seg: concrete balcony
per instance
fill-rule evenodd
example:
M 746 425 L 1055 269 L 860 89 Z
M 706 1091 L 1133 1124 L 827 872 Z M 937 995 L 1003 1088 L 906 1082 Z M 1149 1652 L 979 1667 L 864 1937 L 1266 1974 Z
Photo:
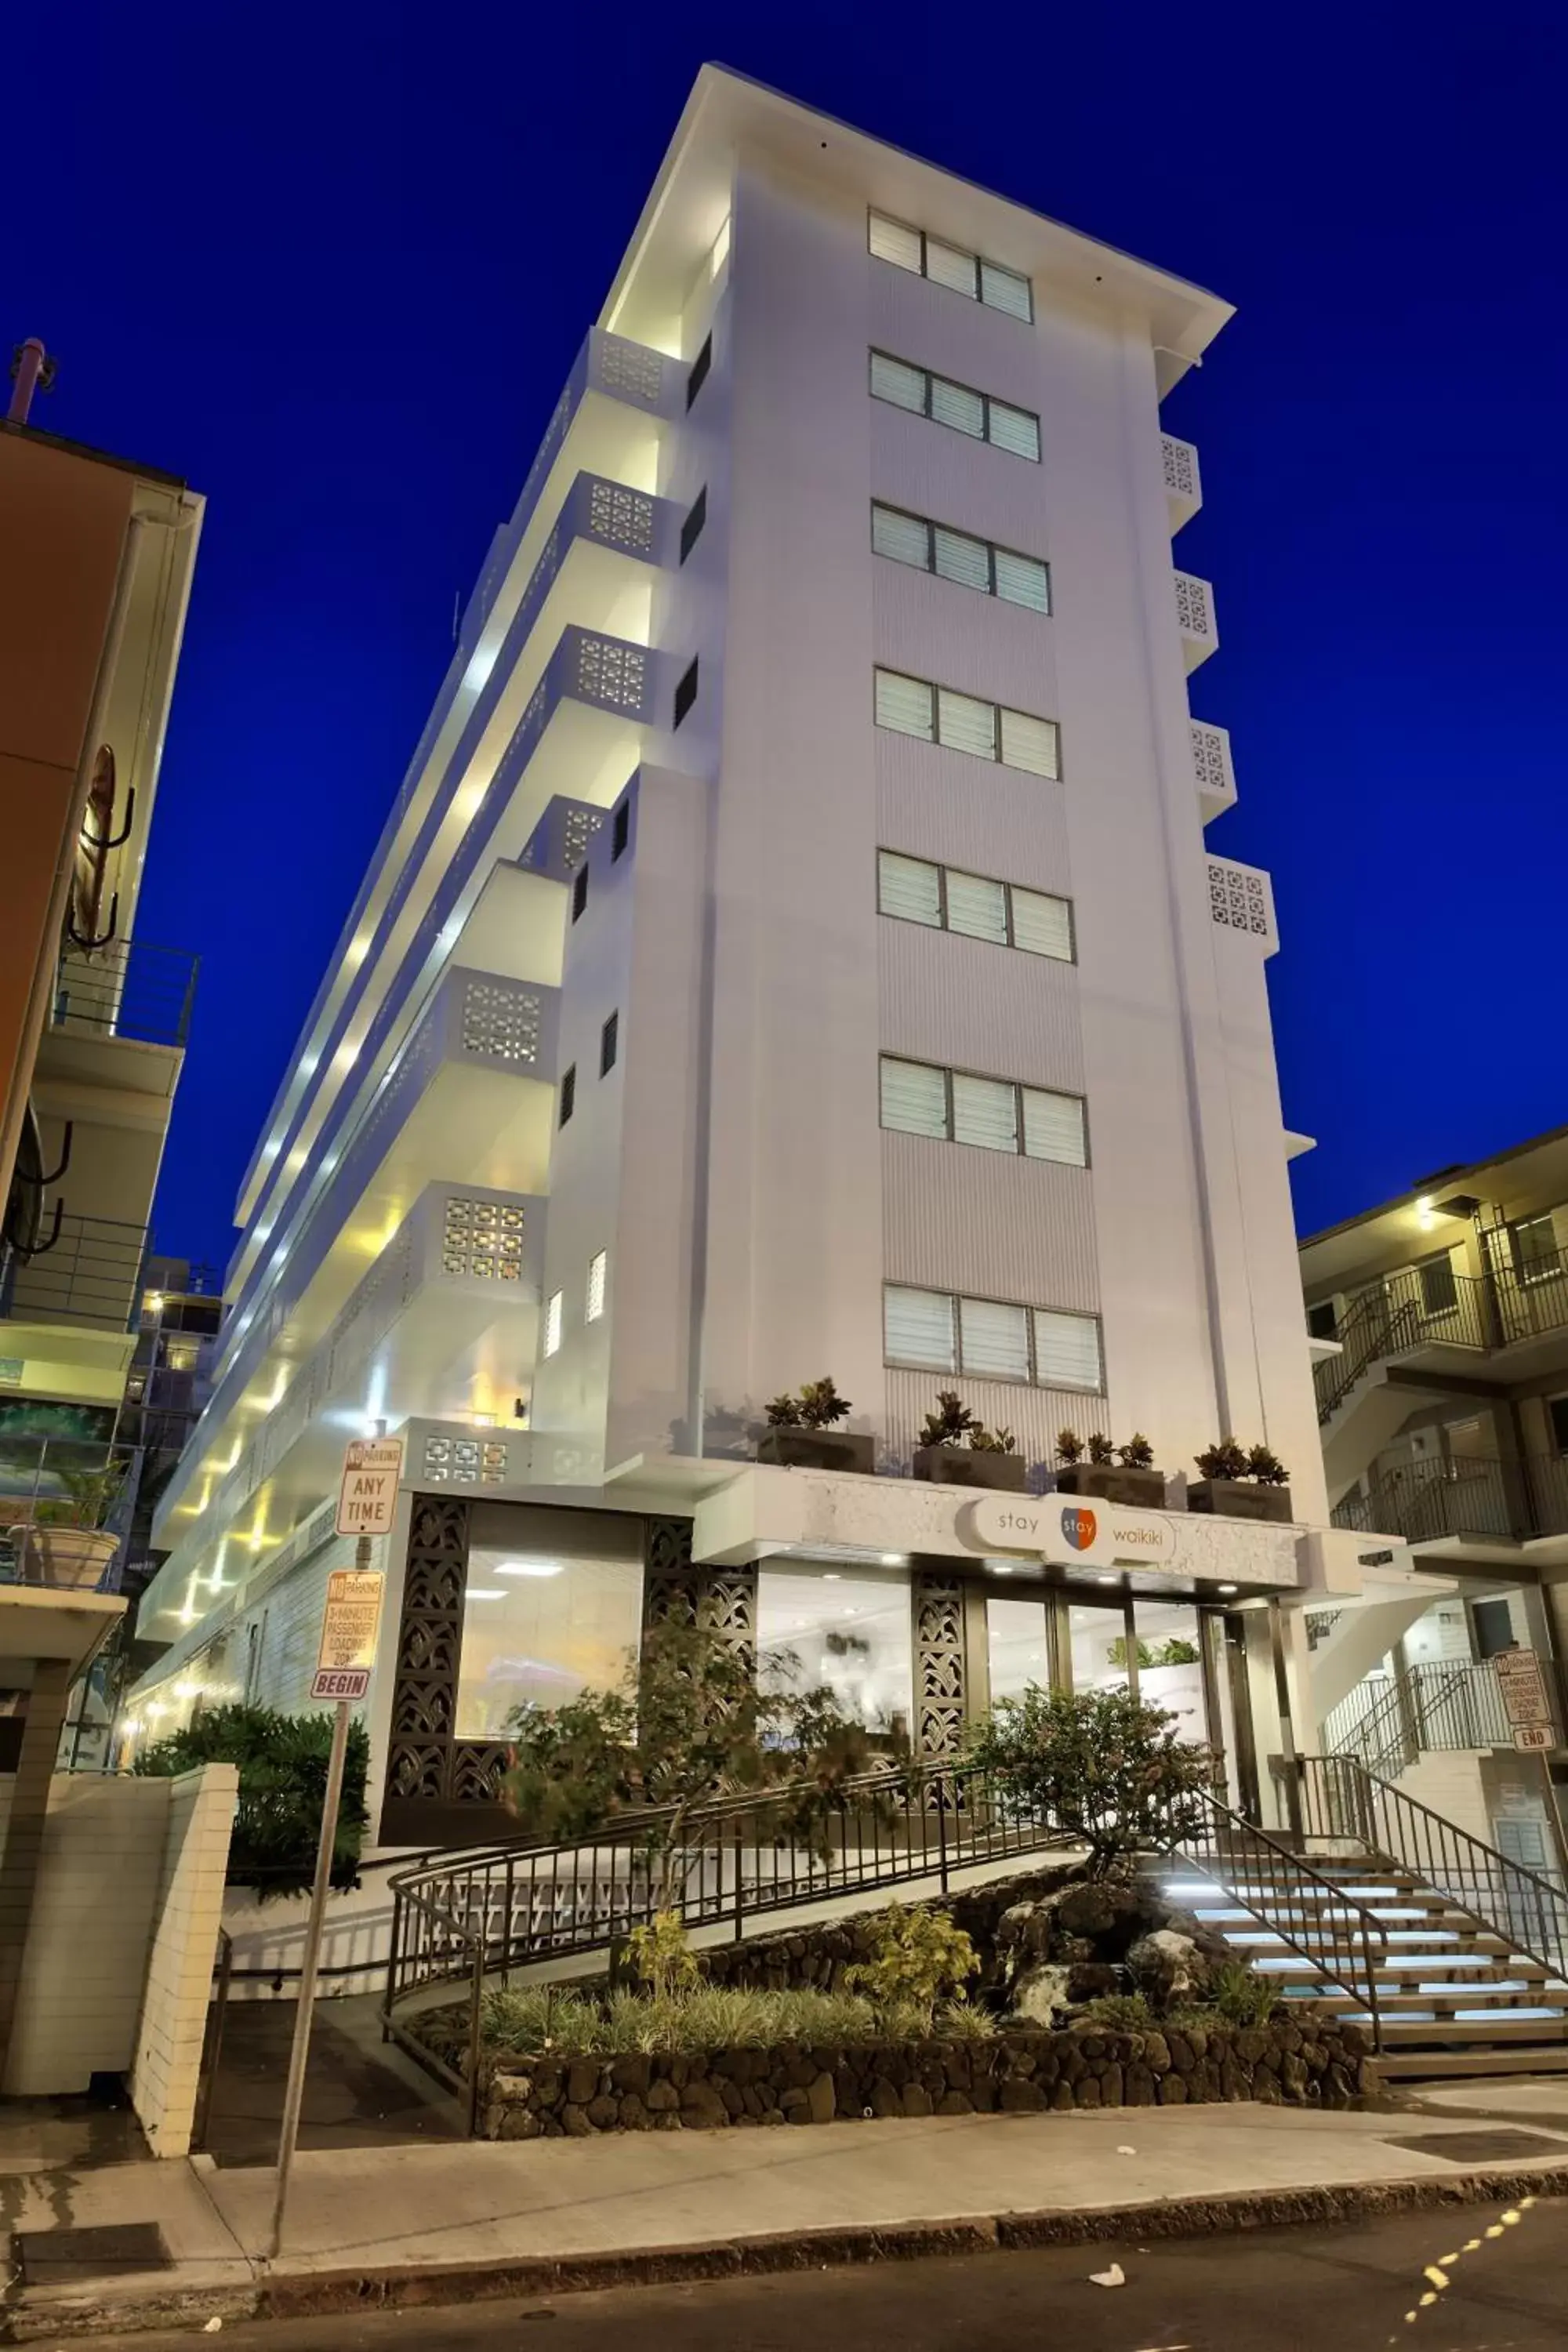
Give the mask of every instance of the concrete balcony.
M 531 1365 L 537 1348 L 546 1205 L 542 1197 L 447 1180 L 426 1185 L 384 1249 L 291 1376 L 266 1419 L 216 1477 L 210 1473 L 158 1513 L 158 1541 L 170 1545 L 171 1558 L 149 1597 L 153 1616 L 187 1607 L 189 1580 L 215 1551 L 215 1532 L 257 1570 L 335 1485 L 344 1444 L 379 1418 L 395 1430 L 412 1417 L 458 1419 L 468 1432 L 480 1409 L 510 1420 L 519 1365 Z M 166 1621 L 153 1637 L 174 1637 Z
M 346 1037 L 347 1010 L 324 1045 L 367 1075 L 357 1087 L 343 1083 L 305 1143 L 297 1143 L 304 1107 L 282 1141 L 289 1151 L 303 1150 L 314 1170 L 330 1173 L 337 1140 L 363 1113 L 368 1087 L 396 1053 L 422 1000 L 461 940 L 499 864 L 518 861 L 555 800 L 574 800 L 590 808 L 609 806 L 636 768 L 647 732 L 667 724 L 679 661 L 643 646 L 570 626 L 562 636 L 487 785 L 477 796 L 416 925 L 409 926 L 395 968 L 386 971 L 381 999 L 361 1038 Z M 279 1211 L 265 1203 L 257 1210 L 231 1271 L 245 1287 L 226 1346 L 232 1360 L 268 1282 L 261 1252 L 276 1229 Z M 288 1224 L 300 1215 L 299 1197 L 288 1201 Z
M 50 1212 L 42 1218 L 29 1255 L 0 1244 L 0 1359 L 9 1366 L 9 1385 L 79 1402 L 119 1405 L 134 1348 L 141 1276 L 147 1236 L 142 1224 Z
M 316 1348 L 361 1277 L 426 1188 L 459 1167 L 479 1186 L 523 1183 L 543 1194 L 553 1122 L 558 991 L 453 966 L 446 971 L 410 1037 L 353 1130 L 323 1158 L 299 1223 L 271 1259 L 272 1281 L 229 1353 L 198 1429 L 169 1489 L 166 1510 L 196 1491 L 206 1458 L 251 1409 L 271 1410 L 268 1397 L 286 1394 L 292 1367 Z
M 344 1045 L 359 1045 L 383 1010 L 405 1002 L 409 931 L 429 907 L 477 810 L 491 805 L 496 777 L 516 775 L 515 748 L 544 690 L 547 701 L 565 692 L 617 710 L 628 708 L 624 684 L 632 668 L 651 668 L 652 582 L 657 569 L 678 562 L 680 510 L 669 501 L 585 471 L 561 486 L 562 503 L 524 581 L 497 609 L 497 634 L 476 650 L 442 734 L 384 829 L 352 929 L 302 1034 L 311 1041 L 279 1097 L 287 1111 L 247 1171 L 243 1234 L 233 1272 L 242 1281 L 257 1231 L 272 1222 L 288 1188 L 289 1153 L 320 1125 L 321 1097 L 332 1088 Z M 612 799 L 626 778 L 620 775 L 577 797 Z M 621 648 L 595 659 L 583 647 Z M 577 657 L 562 656 L 571 640 Z
M 1268 956 L 1275 952 L 1279 945 L 1269 876 L 1265 871 L 1230 860 L 1210 857 L 1206 862 L 1211 917 L 1214 924 L 1223 931 L 1240 935 Z
M 1198 455 L 1194 446 L 1168 435 L 1162 435 L 1163 468 L 1171 530 L 1173 536 L 1200 509 L 1203 503 Z
M 1191 739 L 1202 821 L 1205 825 L 1235 805 L 1237 795 L 1227 730 L 1194 719 L 1191 721 Z
M 1184 667 L 1189 674 L 1217 650 L 1219 643 L 1211 586 L 1207 582 L 1177 571 L 1173 576 L 1176 615 L 1181 635 Z

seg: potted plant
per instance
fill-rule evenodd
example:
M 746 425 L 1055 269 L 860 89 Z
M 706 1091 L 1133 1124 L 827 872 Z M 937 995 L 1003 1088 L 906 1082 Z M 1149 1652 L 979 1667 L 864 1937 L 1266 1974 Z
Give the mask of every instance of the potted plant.
M 766 1407 L 766 1428 L 758 1440 L 757 1461 L 769 1465 L 869 1475 L 874 1471 L 874 1437 L 869 1433 L 856 1434 L 835 1427 L 852 1411 L 851 1402 L 839 1395 L 830 1377 L 804 1383 L 797 1391 L 779 1393 Z
M 1194 1458 L 1203 1477 L 1188 1486 L 1188 1507 L 1193 1511 L 1250 1520 L 1289 1524 L 1293 1517 L 1288 1471 L 1268 1446 L 1259 1444 L 1246 1450 L 1229 1435 Z
M 1018 1452 L 1016 1438 L 1008 1428 L 988 1431 L 981 1419 L 966 1408 L 955 1391 L 941 1391 L 937 1396 L 937 1411 L 928 1414 L 913 1460 L 914 1476 L 930 1481 L 1020 1492 L 1026 1491 L 1027 1463 Z
M 1137 1433 L 1125 1444 L 1116 1447 L 1104 1433 L 1093 1433 L 1088 1440 L 1088 1463 L 1083 1463 L 1084 1444 L 1071 1429 L 1064 1429 L 1058 1436 L 1055 1483 L 1057 1491 L 1099 1498 L 1123 1507 L 1159 1509 L 1165 1507 L 1165 1474 L 1154 1467 L 1152 1447 L 1142 1433 Z
M 18 1562 L 21 1581 L 65 1589 L 95 1590 L 114 1562 L 121 1543 L 120 1534 L 102 1526 L 123 1489 L 124 1475 L 121 1465 L 110 1463 L 90 1470 L 67 1465 L 59 1472 L 67 1496 L 35 1503 L 29 1518 L 7 1530 Z

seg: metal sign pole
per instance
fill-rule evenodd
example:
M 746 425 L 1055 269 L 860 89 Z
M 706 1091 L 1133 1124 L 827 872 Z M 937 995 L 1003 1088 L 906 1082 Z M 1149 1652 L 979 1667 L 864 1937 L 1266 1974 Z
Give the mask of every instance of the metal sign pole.
M 327 1899 L 330 1894 L 352 1709 L 352 1702 L 340 1698 L 336 1706 L 310 1908 L 307 1927 L 279 2149 L 277 2187 L 269 2254 L 275 2261 L 281 2252 L 289 2185 L 302 2106 Z M 368 1572 L 372 1564 L 373 1539 L 366 1535 L 356 1542 L 355 1570 Z

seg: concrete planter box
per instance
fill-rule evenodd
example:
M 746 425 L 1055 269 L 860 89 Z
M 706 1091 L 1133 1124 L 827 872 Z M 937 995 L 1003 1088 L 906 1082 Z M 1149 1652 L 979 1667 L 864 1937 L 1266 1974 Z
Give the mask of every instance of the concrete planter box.
M 1166 1505 L 1166 1475 L 1157 1468 L 1137 1469 L 1113 1465 L 1079 1465 L 1059 1470 L 1054 1475 L 1057 1492 L 1102 1500 L 1124 1508 L 1162 1510 Z
M 854 1434 L 829 1428 L 815 1429 L 799 1425 L 767 1429 L 758 1440 L 756 1458 L 759 1464 L 824 1470 L 858 1475 L 874 1475 L 875 1438 L 870 1434 Z
M 1258 1522 L 1291 1523 L 1292 1505 L 1289 1487 L 1262 1486 L 1250 1481 L 1199 1480 L 1189 1486 L 1187 1492 L 1188 1509 L 1195 1512 Z
M 931 1482 L 1015 1492 L 1026 1492 L 1028 1464 L 1023 1454 L 1008 1454 L 953 1446 L 917 1447 L 913 1456 L 913 1476 Z
M 1124 2034 L 1091 2025 L 1062 2031 L 1007 2031 L 988 2041 L 796 2044 L 700 2053 L 570 2057 L 498 2052 L 486 2064 L 479 2111 L 480 2137 L 510 2140 L 634 2130 L 805 2126 L 839 2120 L 1248 2101 L 1327 2109 L 1354 2108 L 1363 2100 L 1365 2036 L 1353 2025 L 1278 2019 L 1255 2028 L 1208 2027 Z

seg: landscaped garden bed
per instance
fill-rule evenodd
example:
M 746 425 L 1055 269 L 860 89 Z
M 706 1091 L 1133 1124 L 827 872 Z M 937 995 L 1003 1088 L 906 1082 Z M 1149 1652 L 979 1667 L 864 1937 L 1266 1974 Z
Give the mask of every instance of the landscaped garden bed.
M 1090 2018 L 1063 2032 L 1024 2029 L 945 2034 L 941 2021 L 922 2038 L 879 2034 L 869 2004 L 841 1996 L 711 1993 L 680 2005 L 622 1995 L 600 2006 L 577 1998 L 555 2002 L 548 2033 L 542 1994 L 497 1995 L 489 2005 L 479 2126 L 492 2140 L 590 2136 L 600 2131 L 802 2126 L 844 2120 L 1246 2101 L 1344 2109 L 1361 2103 L 1365 2039 L 1355 2026 L 1279 2015 L 1253 2027 L 1205 2021 L 1184 2012 L 1147 2030 L 1121 2031 Z M 454 2059 L 467 2019 L 458 2011 L 429 2013 L 428 2038 Z M 726 2038 L 712 2048 L 613 2048 L 615 2042 L 679 2032 L 690 2042 L 714 2032 Z M 773 2041 L 778 2026 L 795 2023 L 796 2037 Z

